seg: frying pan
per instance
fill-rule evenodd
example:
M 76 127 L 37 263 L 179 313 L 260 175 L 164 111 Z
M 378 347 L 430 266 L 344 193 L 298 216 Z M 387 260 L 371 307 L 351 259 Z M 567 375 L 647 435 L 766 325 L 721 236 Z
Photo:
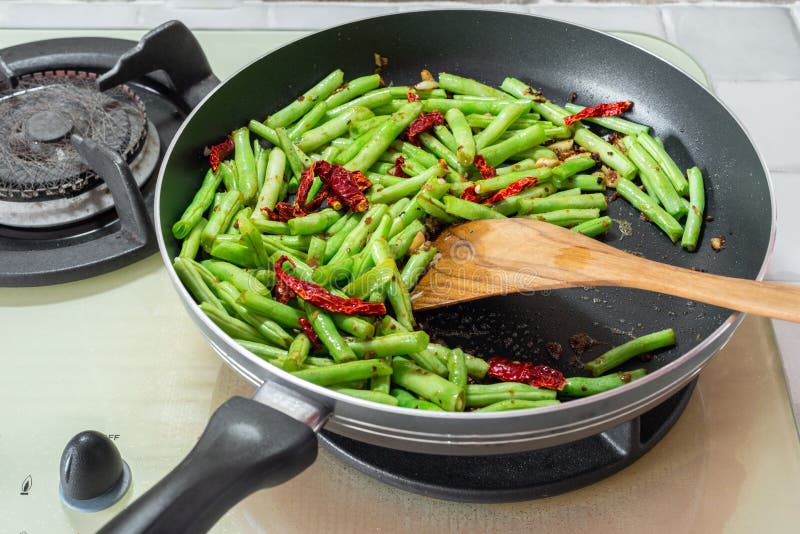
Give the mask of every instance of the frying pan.
M 284 105 L 336 67 L 344 69 L 347 79 L 373 72 L 375 51 L 390 59 L 384 78 L 402 85 L 418 79 L 420 69 L 455 72 L 497 86 L 507 75 L 530 81 L 555 102 L 563 102 L 574 91 L 582 104 L 631 99 L 635 104 L 630 119 L 652 126 L 682 169 L 697 163 L 706 177 L 707 212 L 715 219 L 706 224 L 698 252 L 689 254 L 672 244 L 623 200 L 610 203 L 609 214 L 620 223 L 604 238 L 612 245 L 655 260 L 729 276 L 761 279 L 774 237 L 774 211 L 766 168 L 740 124 L 714 96 L 684 73 L 647 52 L 608 35 L 571 24 L 538 17 L 486 11 L 431 11 L 386 16 L 347 24 L 300 39 L 249 64 L 208 95 L 183 124 L 163 161 L 157 188 L 156 203 L 158 244 L 171 278 L 193 320 L 226 363 L 259 388 L 253 399 L 233 398 L 218 409 L 193 451 L 174 471 L 104 528 L 108 531 L 196 532 L 209 528 L 233 504 L 255 490 L 284 482 L 314 462 L 317 446 L 315 432 L 321 428 L 371 444 L 415 452 L 454 455 L 476 455 L 510 453 L 558 445 L 606 430 L 654 407 L 693 379 L 713 354 L 723 346 L 743 317 L 739 313 L 657 294 L 621 288 L 575 288 L 539 294 L 507 296 L 465 304 L 417 316 L 432 337 L 482 356 L 497 355 L 525 358 L 557 367 L 569 376 L 582 372 L 567 343 L 573 334 L 584 332 L 602 343 L 593 354 L 638 335 L 671 326 L 677 333 L 678 346 L 629 366 L 647 368 L 649 375 L 627 386 L 603 394 L 541 409 L 495 413 L 444 413 L 416 411 L 365 402 L 292 377 L 240 347 L 202 314 L 170 266 L 180 247 L 169 230 L 192 197 L 207 166 L 201 150 L 252 118 L 261 118 Z M 727 237 L 727 249 L 716 254 L 707 243 L 715 234 Z M 559 360 L 546 350 L 550 341 L 565 347 Z

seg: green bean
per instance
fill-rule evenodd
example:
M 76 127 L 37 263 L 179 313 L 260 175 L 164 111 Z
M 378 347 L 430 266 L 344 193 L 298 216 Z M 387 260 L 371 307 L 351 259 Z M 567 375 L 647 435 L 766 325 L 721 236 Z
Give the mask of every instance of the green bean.
M 564 209 L 541 213 L 526 215 L 529 218 L 554 224 L 559 226 L 570 227 L 574 226 L 586 221 L 601 217 L 599 209 Z M 520 207 L 520 213 L 530 208 L 523 206 L 521 200 Z
M 446 92 L 444 89 L 438 88 L 428 90 L 426 89 L 418 89 L 413 85 L 399 85 L 397 86 L 390 86 L 389 88 L 393 98 L 399 98 L 406 99 L 409 92 L 410 93 L 418 95 L 421 99 L 434 98 L 446 98 Z
M 355 107 L 360 107 L 366 109 L 378 108 L 392 101 L 392 97 L 388 89 L 377 89 L 355 99 L 328 110 L 327 117 L 331 119 Z M 363 120 L 375 115 L 372 113 L 368 116 L 362 117 L 356 120 Z
M 345 362 L 355 360 L 356 356 L 353 351 L 345 342 L 338 330 L 329 312 L 327 312 L 307 302 L 301 301 L 301 305 L 313 329 L 328 352 L 337 363 Z
M 392 374 L 393 367 L 388 365 L 386 362 L 380 359 L 369 359 L 363 360 L 344 362 L 326 366 L 305 369 L 293 372 L 294 375 L 298 377 L 321 386 L 326 386 L 359 380 L 365 380 L 377 376 L 384 376 Z
M 187 289 L 192 295 L 198 303 L 207 302 L 218 309 L 223 310 L 223 305 L 214 294 L 210 287 L 206 283 L 192 260 L 179 257 L 174 260 L 173 267 L 176 273 Z
M 538 408 L 560 404 L 560 400 L 540 400 L 536 401 L 516 399 L 510 399 L 497 402 L 474 410 L 476 412 L 493 412 Z
M 487 128 L 495 118 L 491 115 L 481 114 L 471 114 L 466 116 L 466 120 L 470 127 L 474 128 L 483 129 Z M 522 117 L 517 119 L 510 124 L 508 128 L 509 130 L 522 129 L 532 126 L 537 120 L 533 118 L 524 118 L 530 115 L 523 115 Z M 538 119 L 538 113 L 533 115 Z
M 311 213 L 305 216 L 293 218 L 288 221 L 288 225 L 292 233 L 296 235 L 310 235 L 322 233 L 342 217 L 341 213 L 330 208 L 326 208 L 318 212 Z
M 682 247 L 690 251 L 696 251 L 699 234 L 702 223 L 705 206 L 705 197 L 703 177 L 700 171 L 697 167 L 693 167 L 687 170 L 689 189 L 689 194 L 690 208 L 688 212 L 681 243 Z
M 658 167 L 667 177 L 679 195 L 684 196 L 689 194 L 689 184 L 675 163 L 665 150 L 659 139 L 651 137 L 647 132 L 641 132 L 635 137 L 639 143 L 657 163 Z
M 484 148 L 479 152 L 490 166 L 495 167 L 507 159 L 512 155 L 533 147 L 542 143 L 546 137 L 544 129 L 538 124 L 522 130 L 516 131 L 512 137 L 506 140 Z
M 445 361 L 440 360 L 438 356 L 432 351 L 427 348 L 431 346 L 429 343 L 423 350 L 408 353 L 407 357 L 414 361 L 418 365 L 424 369 L 440 376 L 447 376 L 448 369 Z M 396 333 L 406 333 L 411 331 L 398 321 L 387 315 L 383 318 L 379 324 L 379 334 L 384 336 Z
M 287 129 L 287 133 L 292 141 L 296 141 L 301 138 L 302 135 L 316 126 L 325 116 L 328 109 L 326 102 L 317 102 L 311 110 L 302 117 L 291 127 Z
M 287 358 L 288 353 L 286 350 L 280 349 L 263 343 L 240 339 L 236 338 L 235 341 L 243 347 L 260 357 L 266 360 L 277 364 L 279 360 Z
M 442 160 L 422 173 L 414 177 L 406 179 L 395 185 L 384 188 L 372 194 L 370 202 L 377 203 L 389 204 L 398 200 L 401 198 L 416 194 L 431 177 L 443 178 L 447 171 L 447 167 Z
M 392 253 L 392 257 L 396 260 L 398 260 L 406 255 L 411 245 L 419 233 L 424 233 L 425 229 L 424 225 L 417 220 L 413 220 L 411 223 L 389 240 L 389 247 Z
M 357 253 L 365 246 L 370 233 L 375 230 L 382 218 L 388 211 L 388 207 L 384 204 L 373 204 L 368 210 L 365 215 L 347 236 L 343 240 L 338 250 L 331 259 L 332 262 Z
M 447 126 L 443 124 L 438 125 L 434 125 L 432 129 L 437 139 L 453 153 L 457 152 L 457 143 L 453 134 Z
M 203 216 L 203 214 L 211 205 L 214 199 L 214 195 L 221 182 L 222 178 L 219 174 L 215 175 L 209 168 L 199 189 L 194 196 L 192 201 L 183 213 L 179 221 L 174 224 L 172 228 L 173 235 L 178 239 L 182 239 L 186 237 Z
M 333 387 L 332 389 L 343 394 L 364 400 L 388 405 L 397 406 L 398 404 L 398 400 L 387 392 L 371 390 L 363 390 L 348 388 L 341 388 Z
M 593 376 L 597 377 L 609 370 L 623 364 L 635 356 L 669 346 L 675 345 L 676 341 L 675 332 L 670 328 L 633 339 L 622 345 L 613 348 L 597 358 L 584 364 L 584 368 L 592 372 Z
M 202 302 L 199 306 L 206 316 L 228 335 L 234 338 L 258 342 L 263 340 L 258 331 L 243 321 L 230 316 L 223 310 L 215 307 L 207 302 Z
M 300 150 L 307 152 L 313 150 L 330 142 L 334 139 L 348 132 L 350 124 L 355 121 L 362 120 L 369 118 L 373 115 L 371 111 L 365 107 L 359 106 L 353 106 L 344 110 L 326 122 L 304 133 L 298 141 L 297 146 Z
M 269 266 L 269 255 L 263 243 L 261 234 L 248 218 L 243 218 L 240 222 L 240 231 L 244 238 L 245 242 L 253 251 L 260 267 L 264 267 Z
M 538 113 L 546 120 L 558 126 L 564 126 L 563 118 L 570 113 L 549 101 L 538 101 L 542 98 L 539 93 L 533 90 L 530 86 L 515 78 L 506 77 L 500 87 L 508 93 L 519 98 L 526 98 L 532 101 L 531 106 L 534 112 Z
M 581 192 L 580 188 L 573 188 L 569 189 L 564 189 L 552 194 L 548 198 L 552 199 L 553 198 L 559 198 L 567 196 L 571 196 L 572 197 L 577 196 L 581 196 Z M 589 206 L 592 207 L 601 207 L 599 206 Z
M 406 408 L 423 410 L 438 411 L 443 411 L 442 408 L 431 402 L 416 398 L 412 394 L 405 390 L 398 388 L 394 388 L 390 391 L 392 396 L 396 397 L 399 406 Z
M 343 80 L 343 72 L 339 69 L 337 69 L 322 80 L 298 98 L 294 100 L 289 104 L 269 117 L 266 122 L 269 127 L 276 129 L 280 127 L 284 127 L 294 122 L 310 110 L 318 101 L 326 99 L 334 90 L 342 84 Z
M 235 149 L 234 154 L 237 171 L 237 189 L 242 192 L 244 203 L 248 203 L 256 194 L 258 190 L 258 184 L 256 164 L 249 135 L 249 130 L 245 127 L 234 130 L 232 135 Z
M 554 195 L 544 198 L 533 199 L 520 201 L 520 207 L 528 213 L 542 213 L 568 209 L 583 209 L 596 208 L 602 210 L 607 209 L 607 203 L 605 197 L 602 193 L 584 194 L 580 194 L 580 190 L 576 189 L 577 194 L 563 195 Z
M 503 401 L 513 399 L 528 401 L 552 400 L 556 398 L 556 391 L 547 389 L 537 388 L 524 383 L 508 382 L 500 382 L 500 383 L 484 385 L 482 384 L 468 384 L 465 391 L 466 395 L 465 400 L 467 407 L 479 407 L 488 406 Z
M 263 284 L 268 288 L 274 287 L 275 283 L 275 277 L 273 269 L 253 269 L 246 272 L 250 273 L 257 280 Z
M 409 293 L 394 262 L 391 249 L 385 239 L 380 238 L 374 243 L 372 249 L 372 255 L 375 262 L 379 264 L 387 261 L 391 262 L 393 274 L 386 287 L 386 295 L 391 305 L 395 315 L 399 323 L 408 330 L 412 330 L 415 324 Z
M 228 305 L 239 318 L 250 325 L 265 339 L 272 345 L 282 348 L 288 348 L 293 338 L 279 325 L 270 319 L 252 313 L 237 300 L 240 296 L 240 291 L 230 282 L 222 281 L 214 285 L 215 293 L 221 300 Z
M 481 83 L 473 79 L 463 77 L 448 73 L 442 72 L 438 76 L 439 87 L 449 92 L 465 95 L 469 95 L 481 97 L 488 97 L 495 98 L 499 100 L 509 100 L 509 96 L 499 90 Z
M 400 152 L 406 160 L 413 160 L 418 162 L 427 168 L 437 164 L 438 157 L 408 142 L 397 140 L 391 144 L 391 148 L 392 148 Z
M 538 184 L 549 181 L 552 173 L 551 169 L 543 167 L 536 169 L 524 170 L 516 172 L 508 173 L 490 178 L 475 181 L 474 184 L 476 193 L 481 194 L 491 193 L 502 190 L 510 185 L 517 180 L 528 177 L 536 178 Z
M 623 178 L 618 178 L 616 185 L 618 193 L 640 211 L 644 213 L 649 220 L 661 228 L 673 242 L 677 242 L 681 237 L 683 233 L 683 229 L 677 221 L 633 183 Z
M 247 290 L 242 291 L 238 300 L 244 306 L 250 311 L 271 319 L 283 327 L 288 328 L 298 328 L 299 325 L 298 320 L 304 316 L 302 312 L 290 306 L 265 297 L 254 292 L 254 291 Z
M 332 162 L 333 163 L 341 165 L 349 161 L 365 146 L 374 135 L 374 131 L 369 131 L 364 133 L 355 139 L 348 145 L 340 150 Z
M 248 124 L 248 129 L 252 132 L 276 146 L 281 145 L 276 131 L 268 126 L 256 120 L 251 120 Z
M 430 246 L 426 248 L 421 246 L 416 252 L 411 254 L 405 264 L 401 273 L 401 277 L 403 282 L 407 288 L 412 288 L 415 286 L 422 274 L 438 252 L 436 247 Z
M 429 341 L 428 335 L 423 331 L 413 331 L 390 334 L 366 340 L 348 342 L 348 345 L 359 358 L 372 358 L 376 357 L 381 358 L 388 356 L 404 355 L 424 350 Z
M 623 154 L 618 149 L 601 138 L 586 128 L 578 128 L 575 132 L 574 139 L 577 144 L 586 149 L 592 152 L 597 153 L 603 163 L 618 172 L 620 176 L 626 179 L 632 180 L 635 176 L 637 172 L 636 166 Z
M 295 371 L 301 368 L 309 354 L 311 347 L 311 342 L 307 335 L 303 333 L 299 333 L 294 339 L 289 346 L 287 357 L 280 360 L 281 366 L 285 371 Z
M 678 220 L 687 212 L 679 196 L 668 177 L 662 171 L 663 167 L 661 167 L 636 140 L 628 143 L 628 156 L 639 169 L 639 173 L 643 181 L 647 178 L 647 186 L 648 192 L 653 191 L 666 211 Z
M 555 185 L 560 188 L 564 187 L 567 179 L 576 174 L 596 166 L 596 161 L 589 155 L 585 156 L 574 156 L 567 159 L 556 167 L 552 169 L 552 180 Z
M 326 243 L 325 264 L 330 263 L 332 259 L 336 254 L 344 241 L 360 223 L 360 222 L 364 217 L 364 213 L 353 214 L 341 228 L 330 236 Z
M 320 357 L 310 356 L 307 357 L 304 365 L 308 366 L 319 367 L 323 367 L 333 365 L 336 363 L 330 358 L 326 357 Z
M 571 228 L 572 231 L 583 234 L 590 237 L 595 237 L 607 231 L 613 225 L 611 217 L 606 216 L 595 219 L 589 220 L 579 224 Z
M 450 109 L 458 109 L 465 114 L 479 114 L 490 113 L 494 115 L 498 114 L 502 109 L 513 102 L 513 100 L 504 101 L 496 100 L 490 101 L 468 100 L 464 100 L 441 98 L 432 98 L 422 101 L 424 112 L 430 112 L 436 110 L 445 113 Z
M 403 182 L 405 178 L 384 174 L 380 174 L 368 171 L 365 175 L 374 184 L 372 185 L 377 185 L 387 187 Z
M 437 375 L 427 371 L 406 359 L 399 357 L 394 357 L 392 364 L 392 374 L 394 383 L 436 404 L 447 411 L 464 411 L 464 391 L 455 384 Z
M 572 397 L 581 397 L 593 395 L 614 389 L 646 375 L 646 369 L 638 369 L 626 372 L 620 371 L 619 372 L 594 378 L 580 377 L 574 377 L 566 378 L 567 382 L 561 393 L 564 395 Z
M 253 211 L 251 207 L 245 206 L 239 210 L 233 218 L 231 222 L 226 230 L 225 234 L 218 235 L 218 239 L 225 235 L 240 235 L 239 224 L 242 219 L 249 218 Z
M 313 236 L 309 244 L 308 251 L 308 263 L 313 267 L 321 266 L 324 261 L 324 255 L 326 248 L 326 241 L 322 238 L 318 236 Z
M 347 170 L 352 171 L 356 170 L 363 171 L 367 170 L 390 145 L 394 139 L 419 115 L 422 105 L 419 101 L 407 104 L 394 114 L 384 123 L 378 127 L 374 134 L 354 158 L 344 165 Z
M 649 133 L 649 127 L 618 117 L 593 117 L 591 118 L 582 119 L 599 125 L 611 130 L 617 131 L 627 135 L 636 135 L 640 133 Z M 564 108 L 569 112 L 574 114 L 584 109 L 584 106 L 577 105 L 572 103 L 565 103 Z
M 465 353 L 468 375 L 478 379 L 484 378 L 488 371 L 489 365 L 485 360 Z M 427 352 L 433 355 L 442 362 L 446 363 L 447 355 L 450 349 L 442 345 L 431 343 L 426 348 Z
M 288 235 L 291 233 L 287 223 L 278 221 L 273 221 L 266 219 L 253 219 L 252 222 L 260 232 L 275 235 Z
M 431 197 L 426 191 L 417 196 L 416 199 L 418 206 L 430 216 L 446 223 L 453 223 L 458 221 L 459 219 L 447 213 L 445 206 L 442 202 L 437 199 Z
M 286 244 L 278 239 L 280 237 L 292 237 L 290 236 L 273 236 L 261 235 L 261 241 L 270 255 L 277 253 L 294 255 L 292 256 L 305 262 L 307 259 L 307 254 L 304 252 Z
M 381 83 L 381 78 L 379 74 L 373 74 L 353 79 L 341 86 L 330 95 L 325 101 L 329 109 L 333 109 L 350 101 L 359 96 L 379 87 Z
M 201 235 L 201 243 L 206 250 L 210 248 L 214 241 L 217 235 L 229 226 L 233 218 L 240 208 L 242 201 L 242 194 L 238 191 L 230 191 L 221 194 L 220 200 L 211 211 L 208 222 L 205 227 Z
M 530 149 L 519 152 L 513 155 L 510 159 L 518 160 L 531 159 L 536 163 L 538 163 L 540 159 L 556 159 L 557 157 L 554 151 L 549 148 L 541 146 L 537 146 Z
M 516 195 L 507 198 L 497 203 L 493 207 L 494 210 L 507 216 L 517 213 L 519 210 L 519 202 L 524 199 L 542 198 L 555 193 L 556 189 L 554 185 L 546 183 L 529 188 Z
M 360 121 L 356 121 L 350 125 L 350 135 L 353 137 L 357 137 L 373 131 L 379 126 L 388 120 L 390 116 L 388 115 L 376 115 L 376 116 Z
M 448 380 L 463 390 L 467 384 L 467 377 L 468 377 L 466 365 L 465 356 L 462 350 L 457 347 L 449 352 L 447 361 L 448 371 Z
M 447 111 L 445 117 L 452 131 L 452 134 L 456 143 L 456 155 L 460 163 L 465 167 L 471 165 L 474 159 L 477 150 L 474 138 L 472 134 L 471 128 L 464 115 L 459 109 L 454 108 Z
M 417 137 L 423 146 L 429 150 L 439 158 L 443 159 L 447 164 L 458 172 L 463 173 L 465 169 L 459 162 L 455 154 L 446 147 L 446 146 L 433 136 L 426 132 L 422 132 Z
M 571 188 L 579 188 L 583 192 L 597 192 L 606 190 L 606 186 L 603 177 L 592 174 L 577 174 L 568 178 L 562 182 L 562 187 Z
M 200 244 L 200 238 L 207 221 L 204 217 L 201 217 L 199 221 L 193 226 L 190 232 L 182 242 L 181 249 L 179 256 L 184 258 L 193 259 L 195 258 L 199 250 Z
M 218 279 L 224 281 L 229 282 L 240 291 L 252 291 L 258 294 L 270 298 L 270 291 L 268 287 L 262 283 L 254 276 L 248 272 L 230 263 L 222 261 L 209 259 L 201 262 L 201 265 L 207 269 Z
M 446 195 L 443 200 L 447 213 L 468 220 L 493 219 L 506 218 L 502 214 L 486 206 L 458 198 L 450 195 Z
M 354 278 L 357 278 L 375 266 L 375 263 L 370 252 L 375 242 L 379 239 L 387 239 L 392 222 L 392 218 L 387 214 L 382 217 L 381 221 L 370 236 L 361 254 L 359 254 L 360 258 L 359 262 L 354 262 L 353 273 Z
M 492 144 L 499 139 L 502 134 L 506 131 L 513 122 L 530 109 L 530 101 L 517 101 L 511 103 L 500 111 L 500 112 L 488 126 L 475 136 L 475 143 L 478 151 Z
M 343 314 L 331 313 L 331 317 L 337 328 L 359 339 L 366 339 L 370 338 L 374 335 L 375 329 L 374 325 L 369 321 L 357 316 L 351 316 Z
M 340 230 L 346 226 L 350 220 L 354 217 L 353 213 L 348 211 L 345 215 L 328 228 L 325 232 L 327 236 L 331 236 L 335 234 Z
M 215 240 L 211 246 L 211 249 L 207 252 L 214 257 L 232 263 L 241 267 L 257 267 L 257 261 L 255 255 L 251 249 L 245 245 L 234 242 Z

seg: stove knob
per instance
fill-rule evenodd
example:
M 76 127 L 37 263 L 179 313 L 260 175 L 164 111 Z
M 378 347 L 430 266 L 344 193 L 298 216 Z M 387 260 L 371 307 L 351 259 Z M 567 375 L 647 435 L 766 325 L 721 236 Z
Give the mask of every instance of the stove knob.
M 67 444 L 61 456 L 59 493 L 62 499 L 69 507 L 82 512 L 94 512 L 107 508 L 119 500 L 126 492 L 132 479 L 128 465 L 123 461 L 117 448 L 109 438 L 100 432 L 92 431 L 84 431 L 73 437 Z

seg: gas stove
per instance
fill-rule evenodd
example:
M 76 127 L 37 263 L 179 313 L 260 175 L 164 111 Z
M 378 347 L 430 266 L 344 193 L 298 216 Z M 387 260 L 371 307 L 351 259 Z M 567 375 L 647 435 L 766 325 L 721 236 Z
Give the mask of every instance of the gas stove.
M 116 38 L 81 38 L 19 45 L 1 50 L 0 104 L 25 102 L 0 115 L 0 202 L 0 273 L 0 319 L 9 329 L 3 352 L 7 357 L 0 381 L 5 431 L 0 438 L 0 457 L 7 468 L 1 482 L 0 516 L 13 532 L 89 532 L 97 529 L 169 471 L 191 447 L 213 409 L 231 394 L 251 394 L 250 385 L 220 363 L 179 305 L 153 249 L 150 223 L 155 168 L 184 116 L 217 81 L 206 63 L 188 74 L 150 75 L 154 62 L 135 59 L 148 46 Z M 767 321 L 749 319 L 703 375 L 693 396 L 694 384 L 649 414 L 608 432 L 562 448 L 496 458 L 442 458 L 378 449 L 329 434 L 322 439 L 327 451 L 311 469 L 283 487 L 255 494 L 234 509 L 215 527 L 215 532 L 400 530 L 494 530 L 525 527 L 596 526 L 597 521 L 659 520 L 673 530 L 720 526 L 706 508 L 756 500 L 762 470 L 737 471 L 741 458 L 765 464 L 757 449 L 767 447 L 775 457 L 793 459 L 774 489 L 781 495 L 792 495 L 792 474 L 800 472 L 795 435 Z M 59 463 L 63 448 L 74 435 L 86 429 L 96 429 L 113 443 L 129 467 L 131 484 L 110 507 L 97 511 L 75 510 L 59 496 Z M 286 32 L 196 33 L 222 71 L 241 66 L 240 45 L 258 55 L 298 34 Z M 705 77 L 689 56 L 647 36 L 628 34 L 623 37 L 657 49 L 701 80 Z M 734 384 L 759 407 L 770 407 L 770 417 L 752 418 L 739 397 L 719 385 Z M 9 184 L 9 147 L 25 178 Z M 128 251 L 112 250 L 111 259 L 97 257 L 109 249 L 102 242 L 127 241 Z M 38 98 L 49 90 L 68 96 L 42 108 Z M 69 61 L 45 65 L 28 54 L 38 48 L 48 59 L 70 57 Z M 364 514 L 361 508 L 368 499 L 384 507 L 387 514 Z M 684 509 L 683 518 L 658 515 L 660 497 L 668 509 Z M 176 24 L 162 31 L 179 31 L 190 47 L 194 38 Z M 752 350 L 745 366 L 724 365 Z M 57 207 L 45 218 L 38 215 L 40 204 Z M 544 499 L 512 504 L 469 504 L 535 499 Z M 624 520 L 615 499 L 626 499 Z M 734 431 L 748 437 L 749 443 L 738 443 Z M 69 256 L 78 259 L 77 265 L 64 266 Z M 44 289 L 20 287 L 57 283 Z M 147 34 L 157 44 L 159 32 Z M 729 495 L 731 485 L 742 495 Z

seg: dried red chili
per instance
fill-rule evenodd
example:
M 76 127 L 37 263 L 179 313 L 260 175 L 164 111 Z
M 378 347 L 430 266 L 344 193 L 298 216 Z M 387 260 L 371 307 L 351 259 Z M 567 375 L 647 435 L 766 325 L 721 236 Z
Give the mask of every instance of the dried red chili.
M 420 96 L 417 94 L 413 92 L 409 91 L 406 96 L 408 102 L 416 102 L 420 101 Z
M 209 150 L 209 161 L 212 171 L 216 173 L 222 161 L 229 157 L 234 152 L 234 144 L 231 136 L 229 135 L 225 141 L 219 144 L 212 146 Z
M 491 178 L 497 176 L 496 169 L 488 164 L 482 155 L 475 156 L 473 164 L 479 171 L 483 179 Z
M 496 193 L 484 202 L 491 205 L 507 198 L 518 194 L 524 190 L 536 184 L 538 180 L 533 177 L 525 177 L 512 183 L 507 187 Z
M 306 211 L 307 197 L 314 180 L 314 170 L 316 162 L 307 169 L 302 172 L 296 195 L 295 205 Z
M 322 350 L 322 346 L 320 342 L 319 338 L 313 329 L 308 319 L 302 317 L 298 319 L 298 323 L 303 331 L 309 339 L 316 351 Z
M 411 142 L 417 144 L 416 136 L 428 130 L 434 126 L 443 124 L 445 120 L 444 114 L 437 110 L 432 111 L 432 112 L 420 114 L 420 116 L 412 122 L 406 131 L 406 138 Z
M 262 211 L 268 216 L 269 220 L 283 222 L 285 222 L 296 217 L 294 207 L 286 202 L 278 202 L 273 210 L 266 207 L 262 208 Z
M 294 299 L 295 294 L 287 284 L 283 281 L 278 279 L 274 286 L 275 300 L 283 304 L 287 304 L 293 297 Z
M 388 170 L 387 174 L 398 177 L 408 177 L 408 175 L 403 171 L 402 167 L 405 163 L 405 158 L 402 156 L 398 156 L 395 160 L 394 167 Z
M 332 294 L 320 285 L 302 280 L 286 273 L 281 266 L 286 260 L 294 267 L 294 262 L 286 256 L 281 256 L 273 267 L 277 279 L 281 280 L 302 299 L 314 305 L 332 312 L 350 315 L 365 315 L 370 316 L 387 314 L 386 309 L 383 303 L 369 303 L 357 298 L 345 298 Z
M 331 171 L 326 174 L 319 174 L 324 184 L 330 188 L 332 193 L 345 205 L 355 212 L 365 212 L 369 207 L 369 202 L 357 184 L 353 175 L 343 167 L 338 165 L 332 165 Z
M 588 107 L 572 115 L 567 116 L 563 119 L 566 126 L 570 126 L 575 122 L 582 119 L 593 117 L 607 117 L 621 114 L 628 110 L 633 103 L 629 101 L 620 101 L 622 102 L 608 103 L 602 103 L 592 107 Z
M 566 386 L 566 380 L 563 374 L 559 371 L 553 368 L 543 365 L 538 365 L 528 362 L 521 362 L 502 357 L 493 357 L 488 360 L 489 367 L 488 374 L 503 381 L 527 383 L 532 386 L 548 389 L 561 390 Z
M 475 186 L 471 185 L 464 190 L 460 197 L 461 199 L 477 203 L 481 201 L 475 190 Z

